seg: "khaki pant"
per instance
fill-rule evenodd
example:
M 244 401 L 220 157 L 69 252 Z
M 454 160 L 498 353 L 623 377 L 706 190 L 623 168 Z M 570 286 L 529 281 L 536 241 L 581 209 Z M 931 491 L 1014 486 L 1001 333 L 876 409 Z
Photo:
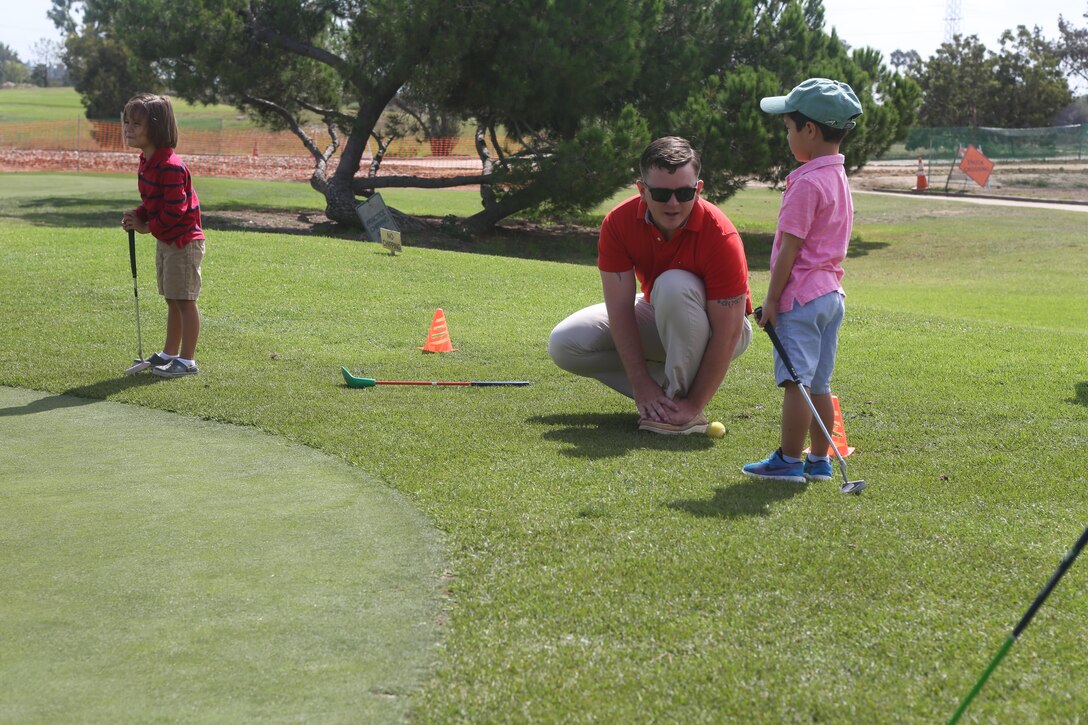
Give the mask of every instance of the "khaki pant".
M 156 267 L 158 292 L 167 299 L 186 300 L 197 300 L 201 291 L 202 281 L 201 266 L 205 251 L 204 240 L 195 240 L 180 248 L 161 241 L 156 242 Z
M 653 304 L 647 303 L 641 294 L 635 298 L 634 310 L 646 362 L 650 374 L 670 398 L 685 397 L 697 373 L 711 334 L 706 308 L 705 286 L 700 278 L 684 270 L 669 270 L 656 278 L 653 289 Z M 627 397 L 633 397 L 633 391 L 612 338 L 605 303 L 600 303 L 583 309 L 566 318 L 552 331 L 548 345 L 549 355 L 560 368 L 578 375 L 594 378 Z M 741 336 L 733 355 L 733 360 L 745 351 L 753 337 L 751 325 L 745 317 Z

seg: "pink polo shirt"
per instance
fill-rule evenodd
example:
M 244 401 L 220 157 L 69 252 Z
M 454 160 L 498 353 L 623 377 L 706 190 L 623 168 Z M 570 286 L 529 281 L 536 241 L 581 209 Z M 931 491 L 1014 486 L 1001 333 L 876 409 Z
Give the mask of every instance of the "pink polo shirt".
M 846 255 L 852 228 L 853 206 L 842 153 L 810 160 L 787 176 L 770 263 L 773 270 L 781 250 L 781 237 L 784 232 L 805 240 L 798 253 L 788 282 L 778 302 L 777 312 L 788 312 L 796 303 L 805 304 L 834 290 L 846 295 L 840 283 L 844 273 L 841 264 Z

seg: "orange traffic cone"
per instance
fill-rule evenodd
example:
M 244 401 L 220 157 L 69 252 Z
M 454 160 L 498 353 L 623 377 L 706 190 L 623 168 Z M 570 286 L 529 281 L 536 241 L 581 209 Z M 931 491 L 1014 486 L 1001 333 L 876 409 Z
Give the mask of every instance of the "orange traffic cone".
M 834 410 L 834 423 L 831 433 L 832 443 L 836 448 L 843 459 L 853 453 L 855 449 L 849 446 L 848 443 L 838 397 L 833 395 L 832 399 Z
M 425 345 L 419 348 L 425 352 L 448 352 L 457 351 L 452 346 L 445 317 L 444 312 L 441 308 L 437 308 L 434 314 Z
M 928 188 L 928 182 L 924 166 L 922 157 L 918 158 L 917 178 L 915 191 L 919 192 L 924 191 Z

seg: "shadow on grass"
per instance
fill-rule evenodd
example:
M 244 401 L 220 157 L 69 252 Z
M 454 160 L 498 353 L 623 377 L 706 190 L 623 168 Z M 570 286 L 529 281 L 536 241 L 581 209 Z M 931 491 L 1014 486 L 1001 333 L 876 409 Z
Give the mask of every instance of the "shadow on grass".
M 15 218 L 39 227 L 71 228 L 78 227 L 116 227 L 119 234 L 123 234 L 120 224 L 122 213 L 135 205 L 130 204 L 100 209 L 88 209 L 85 201 L 80 205 L 85 208 L 80 211 L 68 210 L 60 212 L 55 210 L 27 211 L 17 208 L 4 210 L 0 216 Z M 60 199 L 41 200 L 42 205 L 60 208 L 64 205 Z
M 765 516 L 769 514 L 772 504 L 803 493 L 807 488 L 807 484 L 749 479 L 745 482 L 729 487 L 717 487 L 711 499 L 691 499 L 674 501 L 666 504 L 671 509 L 683 511 L 702 518 L 737 518 L 747 516 Z
M 741 231 L 741 233 L 749 268 L 758 271 L 769 269 L 775 233 L 759 232 L 747 232 Z M 855 235 L 850 242 L 848 254 L 848 258 L 857 258 L 890 246 L 888 242 L 866 242 L 859 235 Z
M 1075 391 L 1075 396 L 1068 402 L 1077 403 L 1088 408 L 1088 381 L 1084 381 L 1076 384 L 1074 387 Z
M 419 217 L 425 223 L 425 228 L 404 233 L 406 246 L 419 246 L 440 250 L 583 265 L 597 265 L 598 227 L 567 223 L 541 223 L 519 219 L 510 219 L 487 233 L 468 238 L 458 232 L 448 221 L 434 217 Z
M 405 246 L 486 255 L 596 266 L 598 228 L 570 223 L 541 223 L 516 219 L 509 220 L 488 233 L 469 238 L 462 234 L 444 218 L 417 215 L 412 228 L 403 230 Z M 258 208 L 246 209 L 231 207 L 201 209 L 204 230 L 218 232 L 254 232 L 304 237 L 311 236 L 329 237 L 357 241 L 363 239 L 363 230 L 330 222 L 317 210 Z M 71 198 L 40 198 L 23 204 L 17 202 L 0 209 L 0 218 L 6 217 L 20 220 L 36 226 L 61 228 L 84 227 L 119 227 L 121 214 L 135 204 L 130 200 L 89 200 L 77 197 Z
M 583 413 L 579 414 L 560 414 L 530 417 L 525 421 L 530 424 L 556 427 L 542 434 L 545 439 L 568 444 L 560 453 L 570 457 L 590 459 L 602 459 L 622 456 L 633 450 L 670 450 L 679 451 L 708 449 L 714 442 L 702 435 L 668 436 L 637 430 L 637 421 L 633 413 Z
M 0 408 L 0 417 L 35 414 L 65 408 L 77 407 L 102 401 L 119 392 L 134 387 L 140 387 L 161 382 L 161 379 L 149 374 L 138 374 L 115 378 L 69 389 L 56 394 L 34 400 L 26 405 Z

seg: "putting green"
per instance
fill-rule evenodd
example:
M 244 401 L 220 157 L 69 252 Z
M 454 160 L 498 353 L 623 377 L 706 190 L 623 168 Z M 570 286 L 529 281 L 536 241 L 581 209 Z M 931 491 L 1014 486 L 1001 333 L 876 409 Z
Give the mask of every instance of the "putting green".
M 405 717 L 408 697 L 431 664 L 439 632 L 441 554 L 437 535 L 408 502 L 344 462 L 254 430 L 125 405 L 0 387 L 0 718 L 3 722 L 298 721 L 390 722 Z

